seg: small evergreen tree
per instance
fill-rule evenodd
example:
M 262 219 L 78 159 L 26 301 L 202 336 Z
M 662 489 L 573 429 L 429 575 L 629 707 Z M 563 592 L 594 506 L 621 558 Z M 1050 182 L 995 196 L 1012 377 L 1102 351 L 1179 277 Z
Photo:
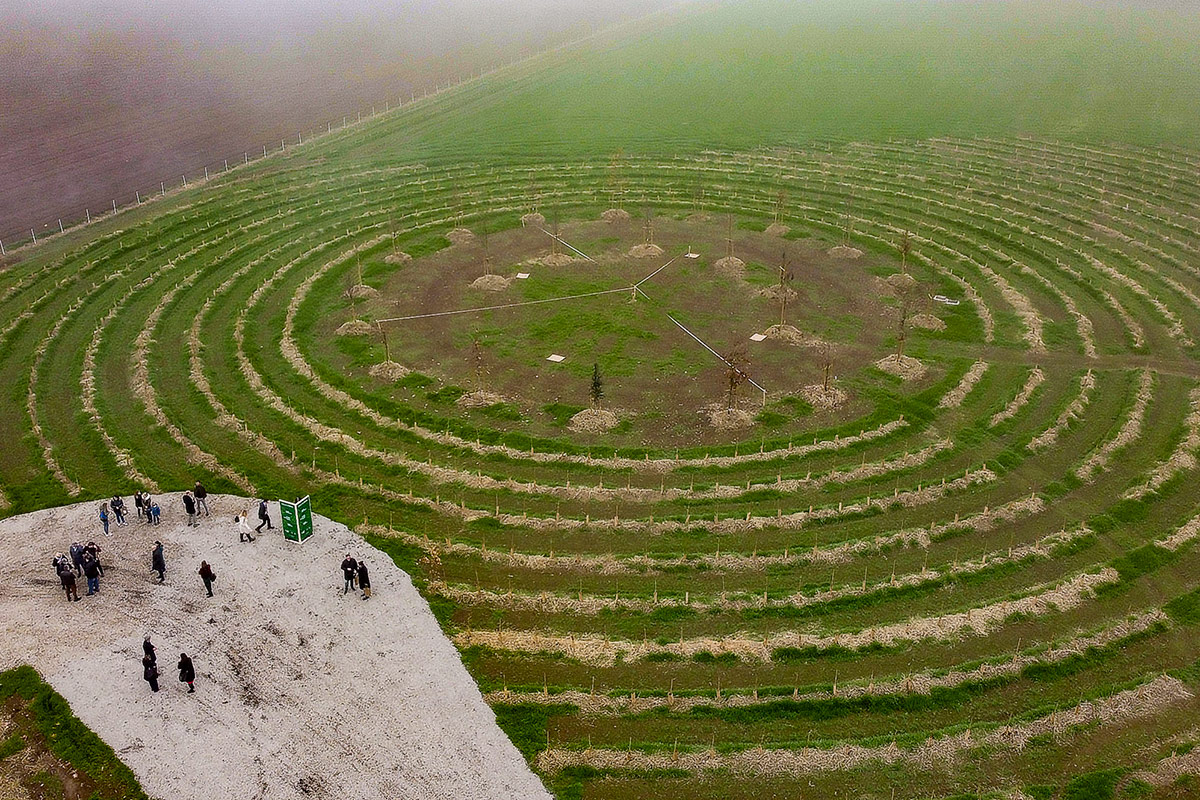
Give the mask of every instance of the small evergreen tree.
M 590 396 L 594 407 L 599 407 L 604 395 L 602 379 L 598 367 L 598 363 L 594 363 L 590 391 Z

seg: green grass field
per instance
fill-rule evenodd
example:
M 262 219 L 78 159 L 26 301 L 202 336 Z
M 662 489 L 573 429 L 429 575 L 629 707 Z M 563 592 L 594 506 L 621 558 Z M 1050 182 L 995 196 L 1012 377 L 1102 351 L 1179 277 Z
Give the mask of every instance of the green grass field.
M 0 514 L 12 514 L 150 485 L 281 496 L 312 493 L 315 510 L 353 525 L 412 574 L 512 739 L 558 797 L 1072 798 L 1195 796 L 1200 640 L 1196 635 L 1200 521 L 1193 489 L 1200 446 L 1200 197 L 1195 119 L 1200 118 L 1200 30 L 1184 11 L 1003 4 L 799 3 L 762 2 L 690 5 L 463 85 L 10 255 L 0 276 Z M 770 290 L 784 249 L 795 273 L 789 323 L 840 348 L 829 372 L 843 403 L 821 407 L 822 349 L 747 338 L 779 320 Z M 725 368 L 666 317 L 668 313 L 726 353 L 744 343 L 767 398 L 743 385 L 744 427 L 716 429 L 701 408 L 722 403 Z M 593 362 L 620 422 L 608 433 L 576 433 L 569 421 L 587 406 Z M 925 372 L 903 380 L 876 363 L 899 347 L 902 270 L 918 285 L 903 349 Z M 596 261 L 544 267 L 552 242 L 529 217 L 535 210 Z M 691 246 L 699 253 L 631 292 L 560 302 L 559 297 L 627 287 Z M 534 301 L 474 314 L 373 324 L 401 316 Z M 662 257 L 634 258 L 649 213 Z M 513 282 L 493 293 L 469 286 L 488 270 Z M 745 271 L 720 272 L 729 237 Z M 371 375 L 388 354 L 407 374 Z M 352 301 L 345 292 L 360 282 L 378 293 Z M 499 397 L 464 405 L 476 389 Z M 602 220 L 616 206 L 632 219 Z

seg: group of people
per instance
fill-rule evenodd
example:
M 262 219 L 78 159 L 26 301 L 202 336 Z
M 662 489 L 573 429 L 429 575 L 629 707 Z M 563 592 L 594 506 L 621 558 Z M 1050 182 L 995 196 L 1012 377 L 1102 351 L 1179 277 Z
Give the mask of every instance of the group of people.
M 368 599 L 372 596 L 368 568 L 364 561 L 358 561 L 352 557 L 350 553 L 346 553 L 344 560 L 341 564 L 344 580 L 344 595 L 350 591 L 358 589 L 362 591 L 362 599 Z
M 94 595 L 100 591 L 99 579 L 103 576 L 103 569 L 100 563 L 100 553 L 102 548 L 91 540 L 85 545 L 76 540 L 70 547 L 67 554 L 56 553 L 52 561 L 52 566 L 60 580 L 69 602 L 80 601 L 76 578 L 83 575 L 87 580 L 87 596 Z
M 148 635 L 144 640 L 143 645 L 144 656 L 142 660 L 143 668 L 143 676 L 153 692 L 158 692 L 160 688 L 158 684 L 159 673 L 157 663 L 156 649 Z M 179 672 L 179 681 L 188 685 L 188 693 L 194 693 L 195 667 L 190 657 L 185 653 L 181 653 L 177 668 Z

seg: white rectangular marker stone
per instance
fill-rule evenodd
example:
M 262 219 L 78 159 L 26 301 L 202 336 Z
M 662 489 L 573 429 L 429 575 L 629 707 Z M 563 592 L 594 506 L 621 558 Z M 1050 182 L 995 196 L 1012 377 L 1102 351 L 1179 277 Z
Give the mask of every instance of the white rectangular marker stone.
M 546 360 L 557 363 L 564 361 L 565 357 L 561 355 L 557 354 L 553 354 L 548 356 Z
M 695 259 L 700 257 L 700 254 L 696 253 L 688 253 L 683 257 L 690 259 Z
M 758 342 L 764 341 L 767 337 L 763 334 L 757 333 L 750 337 L 751 341 Z
M 529 273 L 517 273 L 516 276 L 517 279 L 527 279 L 531 276 L 530 275 Z

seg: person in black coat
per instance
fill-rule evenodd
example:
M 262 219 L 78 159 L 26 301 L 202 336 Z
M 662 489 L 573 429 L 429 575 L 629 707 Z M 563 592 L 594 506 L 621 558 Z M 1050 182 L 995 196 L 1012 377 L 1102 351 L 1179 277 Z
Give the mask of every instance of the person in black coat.
M 371 589 L 369 575 L 367 565 L 363 562 L 359 562 L 357 568 L 357 574 L 359 586 L 363 593 L 362 595 L 363 599 L 369 599 L 371 595 Z
M 189 693 L 194 693 L 194 688 L 195 672 L 193 662 L 186 653 L 181 653 L 180 659 L 178 663 L 179 677 L 180 682 L 188 683 L 189 688 Z
M 154 646 L 151 641 L 149 636 L 146 636 L 143 643 L 144 658 L 148 658 L 151 662 L 156 664 L 156 651 Z
M 159 541 L 155 541 L 155 548 L 152 553 L 152 571 L 159 572 L 159 584 L 165 583 L 165 558 L 163 544 Z
M 355 588 L 355 582 L 358 572 L 358 563 L 348 552 L 340 566 L 343 571 L 344 581 L 344 594 Z
M 258 510 L 258 517 L 261 523 L 256 527 L 255 532 L 261 533 L 261 530 L 264 525 L 270 530 L 273 528 L 268 511 L 267 501 L 263 498 L 260 502 Z
M 199 526 L 196 520 L 197 512 L 195 500 L 189 492 L 185 492 L 182 497 L 182 501 L 188 518 L 187 526 Z
M 101 573 L 98 561 L 88 553 L 84 553 L 83 568 L 88 588 L 87 595 L 92 595 L 100 592 L 99 580 Z
M 143 677 L 147 682 L 153 692 L 159 692 L 158 680 L 159 674 L 155 662 L 151 660 L 149 656 L 143 658 Z
M 198 571 L 199 576 L 202 578 L 208 597 L 213 597 L 212 585 L 216 577 L 215 573 L 207 561 L 202 561 L 201 565 Z
M 205 488 L 200 481 L 196 481 L 193 491 L 193 496 L 196 502 L 197 510 L 203 509 L 205 516 L 211 516 L 206 499 L 208 494 Z

